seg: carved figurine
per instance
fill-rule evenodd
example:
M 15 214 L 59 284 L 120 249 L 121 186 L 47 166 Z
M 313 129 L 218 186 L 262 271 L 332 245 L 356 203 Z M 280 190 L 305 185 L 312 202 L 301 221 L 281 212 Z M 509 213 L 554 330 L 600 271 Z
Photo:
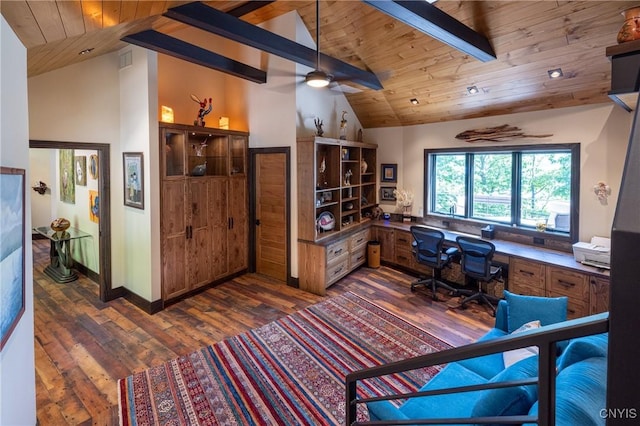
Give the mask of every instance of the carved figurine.
M 194 121 L 194 125 L 204 127 L 205 125 L 204 117 L 211 112 L 212 108 L 212 100 L 210 97 L 207 101 L 207 97 L 202 101 L 195 95 L 191 94 L 191 99 L 199 104 L 200 108 L 198 114 L 198 118 Z
M 346 138 L 346 133 L 347 121 L 345 117 L 346 117 L 347 111 L 342 111 L 342 116 L 340 124 L 340 133 L 339 138 L 343 140 L 347 139 Z
M 323 135 L 324 131 L 322 127 L 323 125 L 323 121 L 317 118 L 313 120 L 317 130 L 316 132 L 316 135 L 321 137 Z
M 348 169 L 344 177 L 344 186 L 350 186 L 351 184 L 350 179 L 353 174 L 351 170 L 352 169 Z

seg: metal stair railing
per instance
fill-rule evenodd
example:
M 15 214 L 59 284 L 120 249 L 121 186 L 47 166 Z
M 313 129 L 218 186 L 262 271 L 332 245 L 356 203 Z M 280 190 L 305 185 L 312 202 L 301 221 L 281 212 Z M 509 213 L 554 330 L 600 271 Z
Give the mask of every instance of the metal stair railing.
M 534 423 L 546 426 L 555 426 L 556 342 L 608 332 L 609 328 L 609 312 L 599 314 L 567 321 L 514 335 L 509 335 L 391 363 L 350 373 L 346 377 L 346 425 L 408 425 L 431 424 L 511 424 Z M 538 360 L 538 377 L 528 379 L 440 389 L 426 391 L 365 398 L 357 398 L 357 382 L 365 380 L 427 367 L 498 353 L 536 345 L 539 349 Z M 536 384 L 538 385 L 538 415 L 458 418 L 434 418 L 356 422 L 357 405 L 375 401 L 402 399 L 455 393 Z

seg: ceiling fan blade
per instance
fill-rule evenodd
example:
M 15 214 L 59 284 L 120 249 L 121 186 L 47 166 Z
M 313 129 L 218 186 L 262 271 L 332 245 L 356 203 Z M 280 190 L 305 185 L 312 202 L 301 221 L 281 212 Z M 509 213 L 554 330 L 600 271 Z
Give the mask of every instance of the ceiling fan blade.
M 362 90 L 358 88 L 344 84 L 340 84 L 339 82 L 335 81 L 330 84 L 329 88 L 334 91 L 341 92 L 345 94 L 351 94 L 358 93 L 362 92 Z

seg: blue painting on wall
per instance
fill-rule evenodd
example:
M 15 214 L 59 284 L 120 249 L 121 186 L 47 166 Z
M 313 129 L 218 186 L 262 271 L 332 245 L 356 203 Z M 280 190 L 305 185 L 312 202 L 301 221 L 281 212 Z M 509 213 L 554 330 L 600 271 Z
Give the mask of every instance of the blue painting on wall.
M 3 349 L 25 310 L 25 207 L 24 203 L 25 173 L 23 169 L 0 167 L 0 174 L 0 351 Z

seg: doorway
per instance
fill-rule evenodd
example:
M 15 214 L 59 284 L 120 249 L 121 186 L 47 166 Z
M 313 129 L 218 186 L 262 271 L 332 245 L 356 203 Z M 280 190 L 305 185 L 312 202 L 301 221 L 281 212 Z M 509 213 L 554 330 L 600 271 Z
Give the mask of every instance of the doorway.
M 47 149 L 54 150 L 61 149 L 90 150 L 97 151 L 98 187 L 98 192 L 100 196 L 100 201 L 98 205 L 99 229 L 99 254 L 98 258 L 99 272 L 94 278 L 98 280 L 100 300 L 106 302 L 122 296 L 121 288 L 114 290 L 112 288 L 111 273 L 111 249 L 110 206 L 110 145 L 105 144 L 33 140 L 29 140 L 29 145 L 30 149 Z
M 290 147 L 280 148 L 262 148 L 250 149 L 250 170 L 251 174 L 250 197 L 250 250 L 251 256 L 249 269 L 255 272 L 293 285 L 291 277 L 290 260 Z

